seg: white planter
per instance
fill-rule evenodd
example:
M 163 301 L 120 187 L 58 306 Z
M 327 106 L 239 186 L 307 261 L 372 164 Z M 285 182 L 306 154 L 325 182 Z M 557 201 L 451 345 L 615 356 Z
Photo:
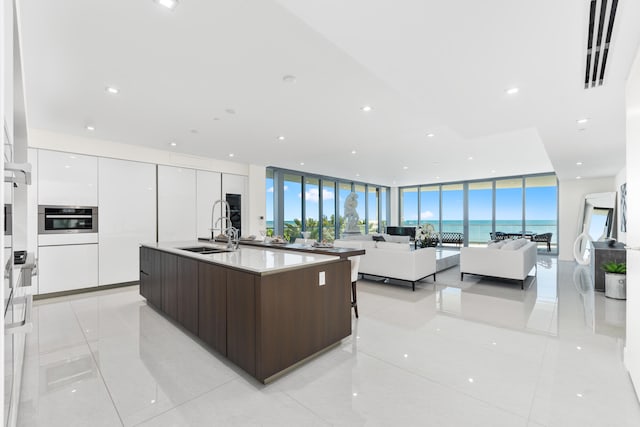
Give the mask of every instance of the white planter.
M 625 300 L 626 298 L 626 274 L 610 273 L 605 273 L 605 296 L 609 298 Z

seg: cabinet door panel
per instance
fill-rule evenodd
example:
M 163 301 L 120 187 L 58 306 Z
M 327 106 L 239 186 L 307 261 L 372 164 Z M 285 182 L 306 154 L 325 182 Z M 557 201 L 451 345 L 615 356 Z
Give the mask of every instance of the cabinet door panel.
M 158 170 L 158 241 L 196 240 L 197 236 L 196 225 L 196 179 L 195 170 L 159 165 Z
M 222 267 L 200 262 L 198 270 L 198 336 L 217 351 L 226 356 L 227 354 L 227 297 L 226 270 Z
M 210 237 L 211 233 L 212 221 L 214 222 L 220 217 L 222 210 L 219 204 L 212 218 L 212 212 L 213 204 L 221 198 L 221 174 L 216 172 L 204 171 L 199 170 L 196 172 L 197 188 L 197 233 L 198 237 Z
M 254 275 L 233 270 L 227 270 L 227 358 L 252 375 L 256 374 L 256 344 L 255 340 L 256 334 L 255 292 Z
M 39 293 L 43 294 L 98 286 L 98 244 L 93 244 L 81 245 L 45 246 L 39 248 L 39 259 L 38 263 L 39 277 Z
M 178 316 L 177 303 L 177 261 L 178 257 L 174 255 L 166 253 L 161 253 L 160 256 L 162 277 L 161 281 L 162 285 L 162 302 L 161 306 L 163 311 L 170 317 L 176 321 Z
M 87 206 L 98 206 L 97 175 L 98 168 L 97 157 L 45 150 L 40 150 L 38 157 L 38 203 L 42 205 L 64 205 Z
M 178 257 L 177 266 L 177 308 L 178 322 L 191 332 L 197 335 L 198 331 L 198 261 L 188 258 Z
M 150 243 L 156 241 L 156 165 L 113 159 L 99 158 L 99 284 L 104 285 L 135 281 L 139 270 L 137 254 L 139 243 Z

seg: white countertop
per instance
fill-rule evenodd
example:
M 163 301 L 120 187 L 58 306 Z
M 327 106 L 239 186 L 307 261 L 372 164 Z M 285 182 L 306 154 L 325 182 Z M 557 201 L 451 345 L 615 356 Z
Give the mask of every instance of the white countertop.
M 179 249 L 181 248 L 205 246 L 213 248 L 226 249 L 226 243 L 212 243 L 193 240 L 195 241 L 144 243 L 140 246 L 156 249 L 206 262 L 257 273 L 266 274 L 317 264 L 321 264 L 341 259 L 337 256 L 281 250 L 274 250 L 240 245 L 236 251 L 209 254 L 205 255 Z

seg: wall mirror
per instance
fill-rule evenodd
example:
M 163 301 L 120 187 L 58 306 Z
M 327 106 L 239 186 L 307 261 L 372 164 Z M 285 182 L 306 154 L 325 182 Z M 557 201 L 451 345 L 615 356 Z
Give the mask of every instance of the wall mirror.
M 581 208 L 579 225 L 578 236 L 574 244 L 574 257 L 578 263 L 584 265 L 589 264 L 590 260 L 591 246 L 591 241 L 601 241 L 617 237 L 615 224 L 616 212 L 616 192 L 605 192 L 588 194 L 584 197 L 584 202 Z

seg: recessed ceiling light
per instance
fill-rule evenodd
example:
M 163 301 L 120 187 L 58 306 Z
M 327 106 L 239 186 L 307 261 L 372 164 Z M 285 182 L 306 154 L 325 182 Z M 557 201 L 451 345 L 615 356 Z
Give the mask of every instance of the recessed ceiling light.
M 474 379 L 472 378 L 468 378 L 468 382 L 471 383 L 475 382 L 474 381 Z
M 233 158 L 231 157 L 234 157 L 234 153 L 230 153 L 229 156 L 229 157 Z
M 63 166 L 67 169 L 72 168 L 70 167 L 72 166 L 68 165 Z
M 300 162 L 300 166 L 304 166 L 305 163 L 304 162 Z
M 360 174 L 358 173 L 356 173 L 356 177 L 360 177 Z
M 491 170 L 491 173 L 496 173 L 496 170 Z
M 69 158 L 72 159 L 76 159 L 77 157 L 73 155 L 70 155 Z
M 284 136 L 281 135 L 276 138 L 280 141 L 281 141 L 285 140 L 285 136 Z
M 177 143 L 175 142 L 170 142 L 169 145 L 173 147 L 177 146 Z
M 408 170 L 408 166 L 403 166 L 403 170 Z
M 283 82 L 288 83 L 295 83 L 296 81 L 296 76 L 292 75 L 284 75 L 282 78 Z
M 370 112 L 372 109 L 372 107 L 368 105 L 364 105 L 366 106 L 361 107 L 361 110 L 364 112 Z
M 356 150 L 352 150 L 351 153 L 351 154 L 355 154 L 358 152 Z
M 473 160 L 473 158 L 474 157 L 470 156 L 469 155 L 468 160 Z
M 583 162 L 576 162 L 577 167 L 578 166 L 582 166 L 583 164 Z
M 434 137 L 436 135 L 433 133 L 428 133 L 426 136 L 430 138 Z
M 581 176 L 576 176 L 576 180 L 580 180 L 581 178 Z
M 506 93 L 509 95 L 514 95 L 518 93 L 519 92 L 519 88 L 515 87 L 513 87 L 508 89 L 507 88 Z
M 105 89 L 105 91 L 111 94 L 117 94 L 119 93 L 119 89 L 116 88 L 111 86 L 107 86 Z
M 178 0 L 154 0 L 156 3 L 168 9 L 172 10 L 176 8 L 178 4 Z
M 439 179 L 440 179 L 440 176 L 437 176 L 434 178 Z
M 84 128 L 89 131 L 94 131 L 95 129 L 95 127 L 91 125 L 88 125 Z
M 583 119 L 578 119 L 577 122 L 579 124 L 584 124 L 588 122 L 590 120 L 587 118 L 581 118 Z

